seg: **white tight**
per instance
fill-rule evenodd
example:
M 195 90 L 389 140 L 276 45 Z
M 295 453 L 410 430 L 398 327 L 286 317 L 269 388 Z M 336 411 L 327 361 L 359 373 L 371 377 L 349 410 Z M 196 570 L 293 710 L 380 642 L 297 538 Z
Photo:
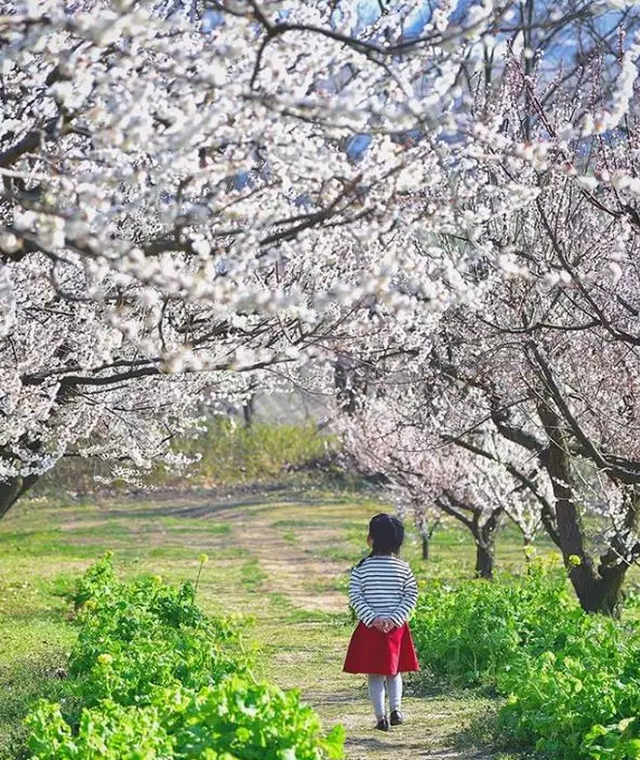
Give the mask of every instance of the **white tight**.
M 393 676 L 387 675 L 388 676 L 372 674 L 368 675 L 368 686 L 369 694 L 377 719 L 379 719 L 386 715 L 385 706 L 385 680 L 386 682 L 390 706 L 390 710 L 400 710 L 402 695 L 402 675 L 399 673 Z

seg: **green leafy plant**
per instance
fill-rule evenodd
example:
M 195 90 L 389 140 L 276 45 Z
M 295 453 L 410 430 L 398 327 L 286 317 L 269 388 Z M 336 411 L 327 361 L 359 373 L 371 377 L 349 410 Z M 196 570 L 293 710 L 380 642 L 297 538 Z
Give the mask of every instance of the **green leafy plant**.
M 507 662 L 523 649 L 536 653 L 561 647 L 573 622 L 584 616 L 567 588 L 564 572 L 556 560 L 533 559 L 530 563 L 527 574 L 521 577 L 499 577 L 494 584 L 479 580 L 467 581 L 453 587 L 442 581 L 431 581 L 423 588 L 412 623 L 414 637 L 426 679 L 436 678 L 464 686 L 485 685 L 494 686 L 498 674 Z
M 553 758 L 637 758 L 636 740 L 640 741 L 637 724 L 625 723 L 627 718 L 640 713 L 640 639 L 616 621 L 599 616 L 583 615 L 560 649 L 536 654 L 522 652 L 507 664 L 498 679 L 498 691 L 509 697 L 499 716 L 500 724 L 511 740 L 533 746 L 539 752 Z M 616 752 L 615 756 L 602 755 L 607 748 Z
M 58 705 L 40 701 L 25 721 L 30 730 L 29 747 L 36 758 L 65 759 L 143 759 L 172 758 L 174 753 L 174 742 L 163 725 L 157 706 L 138 707 L 134 706 L 124 707 L 106 699 L 93 709 L 86 708 L 82 711 L 77 729 L 73 731 Z
M 640 637 L 632 628 L 612 619 L 584 613 L 568 590 L 564 567 L 558 562 L 534 559 L 522 577 L 504 577 L 491 584 L 480 581 L 464 582 L 453 588 L 434 581 L 422 593 L 413 622 L 414 638 L 424 672 L 420 678 L 423 684 L 435 677 L 457 685 L 490 687 L 506 699 L 497 716 L 498 730 L 508 744 L 529 747 L 548 758 L 637 759 L 640 755 L 640 735 L 637 717 L 640 713 Z
M 597 759 L 640 759 L 640 717 L 636 716 L 623 719 L 615 724 L 607 726 L 597 724 L 593 726 L 586 736 L 582 744 L 583 748 L 590 758 Z
M 174 589 L 155 576 L 125 584 L 117 579 L 109 555 L 88 570 L 77 586 L 75 598 L 81 630 L 68 662 L 76 693 L 68 706 L 40 701 L 25 721 L 30 731 L 29 747 L 36 758 L 76 759 L 143 758 L 340 758 L 344 736 L 340 727 L 324 737 L 315 711 L 303 704 L 295 691 L 285 692 L 273 685 L 254 681 L 251 672 L 252 659 L 243 648 L 237 620 L 205 615 L 195 603 L 195 589 L 188 583 Z
M 243 759 L 266 758 L 270 759 L 305 758 L 341 758 L 344 730 L 340 727 L 321 740 L 321 726 L 315 711 L 301 703 L 297 691 L 285 691 L 266 683 L 258 683 L 233 675 L 214 687 L 205 688 L 192 696 L 186 706 L 174 718 L 178 758 L 211 758 L 211 753 L 224 753 L 223 757 Z

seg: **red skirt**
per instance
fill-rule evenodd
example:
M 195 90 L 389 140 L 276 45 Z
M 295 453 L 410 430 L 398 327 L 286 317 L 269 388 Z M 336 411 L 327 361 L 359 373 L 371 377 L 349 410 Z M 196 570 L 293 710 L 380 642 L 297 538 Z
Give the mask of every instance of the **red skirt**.
M 401 672 L 419 671 L 419 666 L 410 630 L 407 622 L 401 627 L 396 627 L 385 634 L 374 627 L 370 628 L 360 621 L 351 638 L 347 653 L 343 670 L 348 673 L 357 673 L 387 675 L 393 676 Z

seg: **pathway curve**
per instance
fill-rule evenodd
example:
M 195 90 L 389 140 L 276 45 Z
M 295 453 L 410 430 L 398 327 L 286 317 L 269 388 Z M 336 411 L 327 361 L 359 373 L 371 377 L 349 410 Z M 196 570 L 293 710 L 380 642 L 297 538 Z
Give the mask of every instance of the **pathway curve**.
M 481 758 L 483 753 L 468 748 L 463 752 L 456 748 L 456 736 L 487 706 L 470 696 L 455 697 L 405 698 L 404 708 L 408 718 L 407 726 L 395 728 L 387 735 L 374 731 L 364 677 L 343 674 L 341 668 L 350 632 L 346 622 L 346 584 L 349 562 L 333 559 L 329 554 L 345 544 L 344 531 L 337 522 L 318 520 L 319 511 L 339 512 L 335 506 L 276 504 L 241 513 L 234 522 L 233 539 L 249 557 L 256 559 L 265 577 L 258 592 L 263 601 L 270 597 L 275 600 L 275 606 L 256 606 L 254 613 L 258 619 L 257 633 L 269 658 L 269 676 L 285 688 L 298 687 L 328 727 L 340 721 L 347 730 L 346 754 L 349 759 L 442 759 Z

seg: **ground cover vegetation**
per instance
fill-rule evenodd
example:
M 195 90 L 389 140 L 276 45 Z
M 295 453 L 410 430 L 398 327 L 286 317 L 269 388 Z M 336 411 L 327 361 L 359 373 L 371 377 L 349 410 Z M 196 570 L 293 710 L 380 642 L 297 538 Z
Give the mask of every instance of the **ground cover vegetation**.
M 251 661 L 242 647 L 240 622 L 205 615 L 195 602 L 195 588 L 188 581 L 179 588 L 169 586 L 157 576 L 126 583 L 117 580 L 109 555 L 88 569 L 77 585 L 74 598 L 80 630 L 70 656 L 66 694 L 63 702 L 38 701 L 24 721 L 29 731 L 28 746 L 36 758 L 82 759 L 137 758 L 337 758 L 341 757 L 343 728 L 338 727 L 326 738 L 322 736 L 320 722 L 312 709 L 302 704 L 296 691 L 284 692 L 273 684 L 256 681 L 250 670 Z
M 3 558 L 4 647 L 9 689 L 3 697 L 10 752 L 26 753 L 23 720 L 35 697 L 65 698 L 68 648 L 77 687 L 92 680 L 104 703 L 41 705 L 29 720 L 46 753 L 122 752 L 133 732 L 148 738 L 149 754 L 187 753 L 189 728 L 172 733 L 153 697 L 134 703 L 149 685 L 122 677 L 123 662 L 113 653 L 82 670 L 73 659 L 81 647 L 61 594 L 105 545 L 150 573 L 145 581 L 110 584 L 162 640 L 186 647 L 190 629 L 206 630 L 212 649 L 197 656 L 216 674 L 215 637 L 224 632 L 197 625 L 192 600 L 153 584 L 157 564 L 182 583 L 189 551 L 215 546 L 220 579 L 209 591 L 233 606 L 269 609 L 260 631 L 283 674 L 313 696 L 314 680 L 333 685 L 318 702 L 329 717 L 336 683 L 319 668 L 349 634 L 341 603 L 349 559 L 362 550 L 362 528 L 345 524 L 362 493 L 322 503 L 339 528 L 303 512 L 319 493 L 297 494 L 298 510 L 177 495 L 173 505 L 128 505 L 116 494 L 103 512 L 80 498 L 74 508 L 45 488 L 41 511 L 22 499 L 62 461 L 89 460 L 91 481 L 179 486 L 201 459 L 201 486 L 254 483 L 324 457 L 326 442 L 296 428 L 226 427 L 205 418 L 235 407 L 249 423 L 253 395 L 300 386 L 328 401 L 339 466 L 377 488 L 376 500 L 392 504 L 421 534 L 426 584 L 416 621 L 422 656 L 433 674 L 474 690 L 492 689 L 498 736 L 521 751 L 601 757 L 638 755 L 637 642 L 629 623 L 638 613 L 624 592 L 640 558 L 640 446 L 639 107 L 640 7 L 634 2 L 521 0 L 425 3 L 309 0 L 299 3 L 78 0 L 71 9 L 59 3 L 10 1 L 0 18 L 3 117 L 0 121 L 0 507 Z M 190 683 L 160 644 L 157 675 L 191 706 L 191 690 L 222 690 L 234 683 L 247 700 L 259 700 L 239 658 L 237 675 Z M 501 576 L 499 542 L 517 527 L 520 578 Z M 527 548 L 553 543 L 565 569 L 540 575 Z M 141 601 L 137 589 L 159 598 L 193 618 L 174 627 Z M 291 666 L 278 648 L 303 633 L 314 644 Z M 111 623 L 88 598 L 79 616 L 87 633 Z M 380 755 L 388 745 L 367 743 L 358 734 L 346 753 Z M 459 583 L 458 575 L 479 576 L 496 583 Z M 205 714 L 219 721 L 218 707 L 207 704 Z M 72 486 L 79 469 L 60 474 Z M 442 567 L 436 549 L 451 549 Z M 411 704 L 424 719 L 427 702 Z M 453 711 L 450 694 L 437 699 Z
M 0 746 L 7 757 L 30 756 L 24 720 L 43 695 L 49 704 L 62 703 L 62 717 L 79 716 L 83 707 L 95 712 L 96 687 L 87 692 L 89 706 L 83 703 L 82 683 L 120 666 L 118 661 L 97 663 L 99 653 L 118 654 L 119 645 L 109 652 L 102 638 L 87 660 L 96 668 L 83 676 L 61 676 L 84 646 L 76 642 L 78 626 L 67 618 L 77 591 L 75 579 L 108 545 L 113 547 L 131 592 L 145 590 L 145 600 L 166 587 L 153 577 L 161 574 L 175 587 L 166 609 L 173 610 L 180 587 L 198 579 L 197 552 L 209 554 L 198 583 L 200 605 L 220 627 L 229 611 L 248 617 L 242 636 L 244 652 L 237 650 L 238 630 L 233 626 L 222 662 L 215 661 L 215 646 L 201 662 L 208 671 L 224 670 L 238 657 L 257 678 L 285 689 L 302 688 L 305 699 L 320 715 L 326 731 L 339 722 L 346 727 L 345 758 L 405 758 L 420 755 L 467 757 L 635 758 L 637 735 L 632 718 L 637 707 L 636 573 L 632 568 L 630 593 L 622 622 L 584 613 L 578 605 L 559 557 L 548 561 L 551 542 L 540 539 L 537 558 L 525 559 L 516 527 L 503 526 L 497 537 L 497 572 L 493 583 L 474 579 L 474 546 L 466 531 L 447 521 L 433 535 L 430 561 L 422 561 L 419 534 L 411 532 L 405 552 L 420 579 L 420 603 L 412 624 L 424 671 L 408 688 L 406 710 L 412 723 L 393 737 L 378 740 L 371 735 L 370 713 L 364 682 L 339 673 L 352 626 L 345 603 L 349 567 L 366 551 L 362 532 L 368 518 L 382 507 L 357 495 L 295 496 L 286 500 L 277 492 L 268 501 L 258 495 L 217 503 L 198 496 L 66 506 L 43 503 L 18 509 L 0 532 L 6 575 L 1 590 L 3 648 L 0 652 Z M 176 685 L 171 663 L 162 657 L 157 668 Z M 105 737 L 127 713 L 129 706 L 103 726 Z M 46 712 L 35 726 L 51 728 L 59 719 Z M 123 680 L 113 680 L 113 689 L 122 689 Z M 260 650 L 252 653 L 251 641 L 258 641 Z M 133 691 L 146 689 L 144 679 Z M 177 607 L 193 610 L 184 600 Z
M 423 589 L 413 623 L 416 641 L 425 670 L 419 679 L 426 685 L 438 678 L 452 684 L 490 688 L 505 699 L 498 711 L 492 731 L 508 747 L 528 748 L 546 758 L 636 759 L 640 754 L 640 735 L 637 717 L 640 710 L 640 681 L 638 674 L 640 639 L 637 629 L 638 603 L 634 598 L 628 612 L 637 618 L 627 625 L 600 615 L 586 615 L 570 592 L 564 567 L 535 557 L 521 576 L 504 575 L 494 584 L 464 582 L 452 586 L 443 581 L 428 583 Z

